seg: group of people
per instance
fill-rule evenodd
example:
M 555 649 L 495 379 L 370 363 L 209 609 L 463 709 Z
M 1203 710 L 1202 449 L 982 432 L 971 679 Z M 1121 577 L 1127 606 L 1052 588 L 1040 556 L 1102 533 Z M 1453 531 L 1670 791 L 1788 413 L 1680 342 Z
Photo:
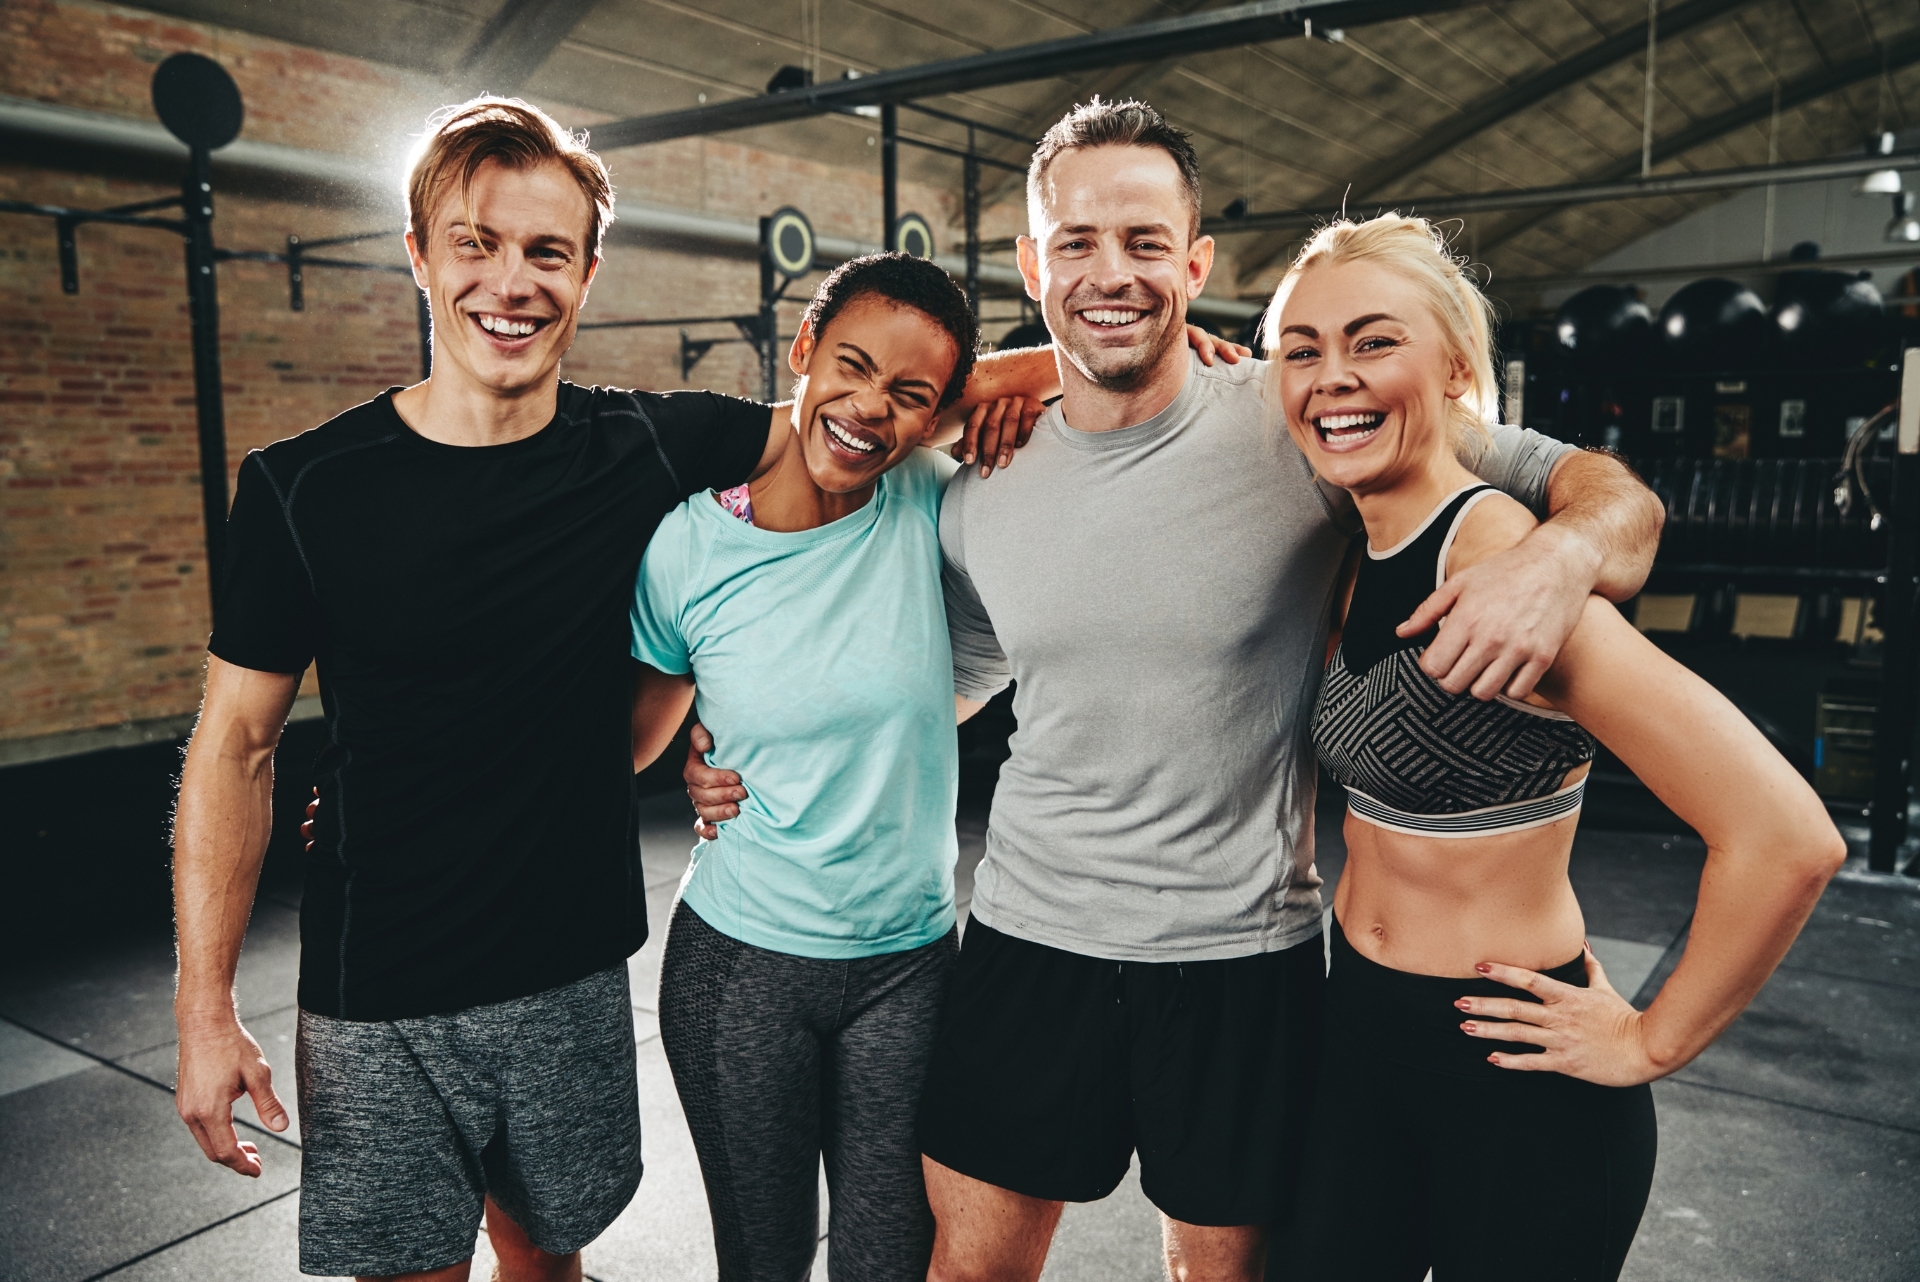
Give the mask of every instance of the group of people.
M 1066 114 L 1034 152 L 1019 264 L 1054 346 L 984 356 L 965 297 L 936 265 L 893 253 L 851 260 L 819 285 L 791 347 L 792 403 L 577 387 L 558 379 L 614 213 L 607 172 L 585 143 L 524 102 L 485 98 L 440 113 L 409 179 L 409 254 L 433 312 L 433 376 L 247 456 L 231 514 L 201 717 L 186 758 L 176 828 L 181 1114 L 208 1157 L 246 1175 L 262 1168 L 231 1119 L 242 1094 L 273 1131 L 288 1124 L 231 990 L 271 819 L 272 754 L 304 669 L 318 662 L 327 727 L 303 898 L 298 1054 L 303 1272 L 463 1280 L 483 1217 L 504 1280 L 580 1278 L 579 1253 L 634 1197 L 642 1172 L 628 960 L 648 935 L 632 780 L 697 715 L 685 772 L 700 824 L 661 959 L 660 1032 L 704 1176 L 721 1279 L 803 1280 L 818 1245 L 817 1172 L 825 1161 L 835 1281 L 1038 1279 L 1064 1204 L 1109 1195 L 1137 1158 L 1175 1280 L 1614 1279 L 1649 1195 L 1656 1139 L 1649 1082 L 1688 1063 L 1743 1009 L 1787 950 L 1845 849 L 1810 788 L 1727 702 L 1621 620 L 1658 542 L 1660 507 L 1617 460 L 1498 423 L 1486 301 L 1432 226 L 1397 214 L 1324 226 L 1299 253 L 1266 312 L 1263 362 L 1186 324 L 1212 265 L 1194 149 L 1148 105 L 1093 101 Z M 1597 741 L 1705 837 L 1709 854 L 1685 955 L 1645 1011 L 1614 991 L 1587 945 L 1567 859 Z M 1010 685 L 1018 727 L 1001 771 L 964 937 L 955 928 L 956 725 Z M 1348 792 L 1347 861 L 1327 916 L 1312 849 L 1316 757 Z

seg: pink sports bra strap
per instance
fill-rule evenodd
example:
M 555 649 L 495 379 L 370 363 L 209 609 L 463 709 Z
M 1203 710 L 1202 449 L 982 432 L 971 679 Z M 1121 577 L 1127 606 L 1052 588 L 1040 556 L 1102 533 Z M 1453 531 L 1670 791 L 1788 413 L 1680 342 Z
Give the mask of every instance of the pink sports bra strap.
M 749 485 L 744 483 L 728 490 L 715 492 L 715 497 L 719 504 L 737 518 L 750 525 L 754 524 L 752 505 Z

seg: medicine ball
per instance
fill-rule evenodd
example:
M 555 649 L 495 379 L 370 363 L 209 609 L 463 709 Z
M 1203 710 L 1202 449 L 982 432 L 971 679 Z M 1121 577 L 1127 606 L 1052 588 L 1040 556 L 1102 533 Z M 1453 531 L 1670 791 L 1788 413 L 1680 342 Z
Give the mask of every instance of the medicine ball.
M 1770 315 L 1774 326 L 1773 339 L 1780 362 L 1800 367 L 1841 367 L 1861 364 L 1884 343 L 1885 309 L 1881 294 L 1869 279 L 1838 271 L 1806 270 L 1783 272 L 1779 278 Z
M 1652 313 L 1630 288 L 1603 284 L 1591 286 L 1566 300 L 1555 315 L 1553 330 L 1560 358 L 1567 367 L 1580 373 L 1633 372 L 1644 366 L 1655 351 Z
M 1707 278 L 1690 283 L 1675 293 L 1661 309 L 1658 324 L 1659 337 L 1670 361 L 1676 369 L 1701 371 L 1753 368 L 1767 360 L 1766 344 L 1771 327 L 1765 305 L 1751 289 L 1727 278 Z

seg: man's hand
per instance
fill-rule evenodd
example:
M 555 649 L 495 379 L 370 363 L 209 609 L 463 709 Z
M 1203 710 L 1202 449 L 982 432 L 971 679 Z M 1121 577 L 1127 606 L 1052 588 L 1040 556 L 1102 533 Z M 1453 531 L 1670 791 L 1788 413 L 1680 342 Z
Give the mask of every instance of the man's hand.
M 703 755 L 713 749 L 713 739 L 703 725 L 697 722 L 691 726 L 689 752 L 683 775 L 696 814 L 695 833 L 701 840 L 712 841 L 719 839 L 717 824 L 739 815 L 739 803 L 748 795 L 737 773 L 712 767 L 706 764 Z
M 1490 700 L 1502 693 L 1513 699 L 1524 699 L 1550 667 L 1581 617 L 1596 574 L 1595 553 L 1585 539 L 1565 536 L 1550 524 L 1541 526 L 1519 544 L 1453 574 L 1396 630 L 1401 637 L 1415 636 L 1444 621 L 1444 625 L 1420 658 L 1420 668 L 1452 694 L 1470 690 L 1477 699 Z
M 1216 357 L 1228 364 L 1237 364 L 1241 358 L 1253 358 L 1251 348 L 1214 335 L 1196 325 L 1188 324 L 1186 328 L 1189 343 L 1204 365 L 1211 367 Z
M 263 1169 L 256 1144 L 238 1139 L 232 1119 L 232 1104 L 243 1096 L 250 1096 L 261 1121 L 273 1132 L 286 1131 L 290 1118 L 271 1087 L 271 1071 L 256 1041 L 230 1011 L 199 1017 L 180 1015 L 176 1110 L 209 1160 L 245 1176 L 257 1178 Z
M 240 1025 L 233 1006 L 234 977 L 272 824 L 272 758 L 301 676 L 244 669 L 209 655 L 206 695 L 185 759 L 174 826 L 174 879 L 178 973 L 174 1010 L 179 1031 L 176 1109 L 209 1159 L 250 1177 L 261 1172 L 257 1148 L 237 1140 L 232 1123 L 232 1102 L 251 1094 L 261 1121 L 275 1132 L 286 1129 L 288 1117 L 270 1087 L 271 1074 L 258 1046 Z

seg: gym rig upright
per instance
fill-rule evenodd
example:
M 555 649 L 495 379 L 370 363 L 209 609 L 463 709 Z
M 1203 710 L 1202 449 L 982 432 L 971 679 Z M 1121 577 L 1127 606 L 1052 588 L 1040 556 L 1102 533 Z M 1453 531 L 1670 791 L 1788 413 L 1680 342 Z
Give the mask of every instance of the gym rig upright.
M 310 267 L 412 275 L 408 266 L 315 256 L 311 250 L 400 234 L 390 230 L 308 241 L 290 234 L 285 252 L 222 249 L 213 243 L 214 194 L 210 154 L 238 136 L 245 112 L 237 86 L 219 63 L 196 54 L 178 52 L 157 66 L 152 81 L 153 104 L 164 126 L 190 149 L 180 195 L 95 210 L 0 200 L 0 212 L 52 218 L 56 231 L 63 293 L 79 293 L 78 227 L 89 222 L 155 228 L 179 234 L 184 240 L 204 532 L 209 568 L 222 565 L 229 498 L 219 338 L 219 313 L 216 266 L 223 261 L 271 262 L 288 266 L 290 310 L 304 311 L 304 271 Z M 424 294 L 418 300 L 422 377 L 431 372 L 430 318 Z M 155 217 L 155 210 L 180 209 L 181 218 Z M 206 575 L 210 592 L 219 575 Z
M 982 166 L 1024 175 L 1025 167 L 980 153 L 977 138 L 983 132 L 1031 146 L 1032 140 L 1020 134 L 915 103 L 836 108 L 839 113 L 878 119 L 882 169 L 882 222 L 886 247 L 918 257 L 931 258 L 938 251 L 931 226 L 921 214 L 898 211 L 897 148 L 902 144 L 961 159 L 963 167 L 964 291 L 975 318 L 980 312 L 980 179 Z M 743 342 L 755 348 L 765 400 L 778 400 L 778 370 L 783 341 L 792 339 L 777 332 L 777 306 L 793 282 L 819 269 L 813 228 L 802 212 L 787 206 L 759 220 L 760 302 L 756 312 L 713 316 L 620 319 L 581 323 L 580 330 L 679 327 L 679 366 L 682 379 L 716 346 Z M 901 108 L 967 128 L 966 150 L 900 134 L 897 111 Z M 798 66 L 783 66 L 769 82 L 768 93 L 782 93 L 811 85 L 810 73 Z M 738 333 L 723 337 L 694 337 L 687 331 L 695 326 L 731 325 Z

